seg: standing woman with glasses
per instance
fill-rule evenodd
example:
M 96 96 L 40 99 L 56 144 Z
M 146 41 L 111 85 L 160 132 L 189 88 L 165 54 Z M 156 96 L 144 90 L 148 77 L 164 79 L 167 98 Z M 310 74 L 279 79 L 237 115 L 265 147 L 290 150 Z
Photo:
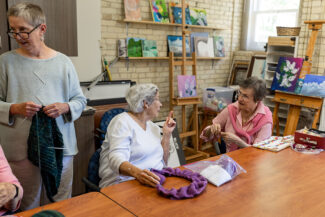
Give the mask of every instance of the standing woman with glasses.
M 268 107 L 264 105 L 262 101 L 266 94 L 266 85 L 264 81 L 255 77 L 250 77 L 243 81 L 239 84 L 240 88 L 238 92 L 238 98 L 237 102 L 230 104 L 218 115 L 213 119 L 212 124 L 204 129 L 200 137 L 206 141 L 216 141 L 220 136 L 225 141 L 227 152 L 241 148 L 248 147 L 255 143 L 268 139 L 272 134 L 272 114 Z
M 73 170 L 73 156 L 78 153 L 73 121 L 79 118 L 86 104 L 86 100 L 81 90 L 76 71 L 71 61 L 67 56 L 48 47 L 44 42 L 44 37 L 47 28 L 45 16 L 41 8 L 37 5 L 29 3 L 18 3 L 10 8 L 7 13 L 9 24 L 8 35 L 18 43 L 19 48 L 0 55 L 0 141 L 6 156 L 14 173 L 22 184 L 25 193 L 21 205 L 22 210 L 30 209 L 48 203 L 49 194 L 43 189 L 53 189 L 46 185 L 46 179 L 42 179 L 44 172 L 40 173 L 42 165 L 32 163 L 31 159 L 42 162 L 47 159 L 47 154 L 51 148 L 46 147 L 43 152 L 35 156 L 30 155 L 30 146 L 36 142 L 27 142 L 33 129 L 34 119 L 39 120 L 41 114 L 46 117 L 50 117 L 54 122 L 59 136 L 54 138 L 62 144 L 61 148 L 54 148 L 56 153 L 62 154 L 54 160 L 60 161 L 57 171 L 59 179 L 55 179 L 56 188 L 52 199 L 56 201 L 71 197 Z M 36 128 L 37 134 L 42 128 Z M 46 138 L 44 143 L 48 144 Z M 32 146 L 37 147 L 40 152 L 39 146 Z

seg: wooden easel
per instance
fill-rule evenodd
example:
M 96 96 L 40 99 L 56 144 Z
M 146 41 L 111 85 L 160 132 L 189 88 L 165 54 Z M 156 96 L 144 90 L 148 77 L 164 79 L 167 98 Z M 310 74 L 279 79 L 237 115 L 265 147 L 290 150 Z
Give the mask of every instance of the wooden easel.
M 288 115 L 284 132 L 284 136 L 289 135 L 293 135 L 296 129 L 298 123 L 301 107 L 304 107 L 316 109 L 316 113 L 313 122 L 312 127 L 315 128 L 317 123 L 319 119 L 320 113 L 322 106 L 323 99 L 319 97 L 313 97 L 300 95 L 278 91 L 277 90 L 273 99 L 275 103 L 275 108 L 273 114 L 273 128 L 276 127 L 277 136 L 279 133 L 279 122 L 277 114 L 279 109 L 279 104 L 282 103 L 290 105 Z M 325 22 L 325 20 L 312 20 L 310 21 L 306 21 L 303 23 L 308 24 L 308 28 L 312 30 L 307 49 L 302 68 L 300 74 L 299 79 L 304 79 L 306 75 L 311 72 L 312 62 L 312 57 L 318 33 L 322 26 Z
M 192 53 L 192 57 L 187 60 L 186 53 L 186 37 L 191 32 L 186 29 L 185 14 L 185 0 L 182 0 L 182 56 L 181 60 L 176 61 L 172 52 L 169 53 L 169 75 L 170 97 L 170 110 L 173 110 L 173 106 L 182 106 L 182 131 L 180 134 L 181 139 L 188 137 L 193 137 L 193 148 L 183 146 L 191 155 L 186 157 L 186 161 L 201 157 L 208 158 L 209 154 L 199 151 L 198 113 L 198 104 L 202 103 L 199 96 L 193 97 L 185 97 L 183 98 L 174 96 L 174 87 L 173 89 L 174 81 L 174 66 L 181 66 L 181 74 L 186 76 L 186 66 L 192 66 L 192 75 L 197 76 L 196 69 L 196 56 L 195 52 Z M 186 124 L 186 106 L 193 106 L 193 131 L 187 131 Z

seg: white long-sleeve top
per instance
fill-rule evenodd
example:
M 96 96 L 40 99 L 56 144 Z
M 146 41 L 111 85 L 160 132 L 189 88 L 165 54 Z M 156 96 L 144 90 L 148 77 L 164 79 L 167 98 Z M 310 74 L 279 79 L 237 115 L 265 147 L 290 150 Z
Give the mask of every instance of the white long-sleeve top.
M 100 160 L 99 175 L 101 179 L 99 186 L 103 187 L 133 179 L 133 177 L 126 176 L 119 174 L 119 169 L 121 164 L 126 161 L 141 169 L 161 169 L 164 167 L 163 156 L 163 149 L 161 145 L 161 139 L 159 127 L 151 121 L 146 122 L 146 130 L 140 127 L 140 126 L 126 111 L 113 118 L 107 129 L 107 131 L 100 155 Z

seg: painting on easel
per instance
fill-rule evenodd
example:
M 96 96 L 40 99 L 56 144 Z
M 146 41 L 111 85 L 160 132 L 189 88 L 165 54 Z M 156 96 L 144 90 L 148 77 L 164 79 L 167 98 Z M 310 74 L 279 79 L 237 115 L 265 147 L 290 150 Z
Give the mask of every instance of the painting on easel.
M 271 88 L 273 90 L 279 90 L 283 91 L 294 92 L 295 90 L 296 84 L 298 80 L 302 65 L 303 61 L 303 58 L 287 57 L 280 57 L 278 63 L 276 70 L 275 76 L 274 77 Z
M 177 77 L 178 83 L 178 87 L 179 97 L 192 97 L 196 96 L 196 79 L 194 75 L 178 75 Z
M 307 74 L 304 80 L 304 82 L 301 90 L 301 94 L 303 95 L 312 96 L 316 96 L 325 97 L 325 76 Z

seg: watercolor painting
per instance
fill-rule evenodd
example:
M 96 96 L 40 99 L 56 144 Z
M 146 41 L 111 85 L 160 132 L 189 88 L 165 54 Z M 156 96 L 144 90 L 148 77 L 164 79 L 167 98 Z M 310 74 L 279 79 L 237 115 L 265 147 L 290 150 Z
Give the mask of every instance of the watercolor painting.
M 172 13 L 171 20 L 172 18 L 171 22 L 179 24 L 182 24 L 182 9 L 181 7 L 176 5 L 177 6 L 170 6 L 170 13 Z M 185 19 L 186 24 L 192 25 L 191 24 L 190 11 L 188 7 L 186 8 L 185 9 L 185 15 L 186 21 Z M 170 3 L 170 5 L 175 5 L 175 3 Z
M 224 41 L 223 37 L 219 36 L 215 36 L 213 37 L 213 41 L 214 51 L 215 57 L 225 57 L 225 50 Z
M 140 5 L 140 0 L 124 0 L 125 18 L 128 20 L 134 20 L 138 21 L 141 20 Z
M 194 52 L 195 52 L 194 38 L 197 37 L 204 37 L 208 38 L 209 37 L 209 33 L 207 32 L 193 32 L 190 34 L 191 46 L 191 53 Z
M 139 38 L 131 37 L 133 38 L 127 38 L 127 45 L 128 57 L 142 57 L 142 42 L 140 42 L 144 40 L 145 39 Z
M 118 39 L 118 57 L 125 57 L 127 56 L 127 52 L 126 39 Z
M 190 14 L 192 25 L 208 26 L 207 25 L 207 14 L 205 9 L 190 8 Z
M 174 53 L 174 56 L 182 56 L 182 36 L 169 35 L 167 36 L 168 46 L 168 55 L 170 51 Z M 186 38 L 186 56 L 190 57 L 190 50 L 189 45 L 188 38 Z
M 169 16 L 166 3 L 165 0 L 149 0 L 151 8 L 152 15 L 155 22 L 168 23 L 169 23 Z
M 293 92 L 295 91 L 295 87 L 298 80 L 302 65 L 303 61 L 303 58 L 287 57 L 280 57 L 278 63 L 275 75 L 272 84 L 271 89 L 274 90 L 279 90 Z
M 156 57 L 158 56 L 157 43 L 155 40 L 146 40 L 142 41 L 142 53 L 143 57 Z
M 302 95 L 313 96 L 325 97 L 325 76 L 307 74 L 305 78 L 302 86 L 301 93 Z
M 178 84 L 178 89 L 179 97 L 192 97 L 196 96 L 196 79 L 194 75 L 179 75 L 177 76 Z

